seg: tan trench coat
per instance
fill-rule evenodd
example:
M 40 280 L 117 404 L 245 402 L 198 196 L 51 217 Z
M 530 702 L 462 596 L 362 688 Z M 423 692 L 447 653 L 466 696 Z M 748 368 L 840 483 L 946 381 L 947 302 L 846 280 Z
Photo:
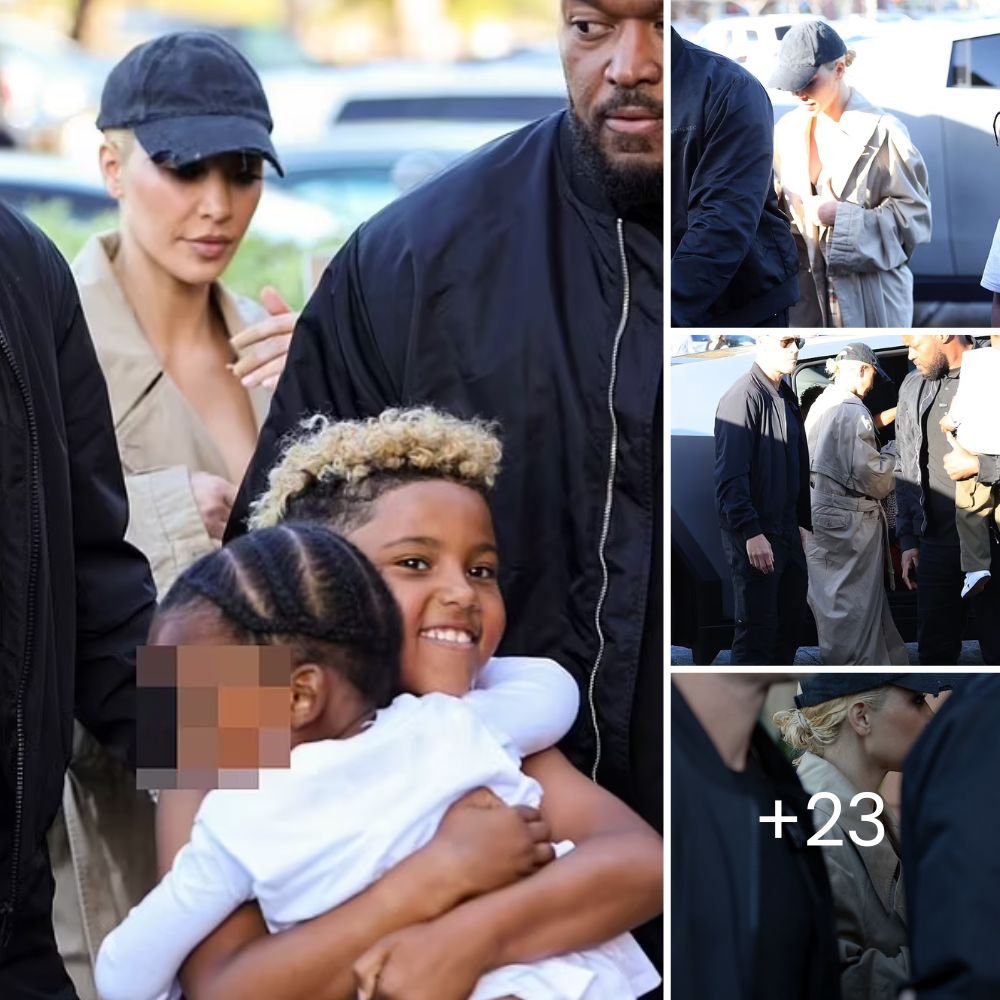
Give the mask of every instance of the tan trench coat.
M 896 1000 L 898 991 L 909 975 L 909 955 L 898 829 L 895 819 L 885 810 L 880 817 L 887 833 L 879 845 L 859 847 L 849 838 L 852 830 L 863 840 L 870 840 L 876 831 L 871 822 L 860 818 L 875 811 L 871 800 L 863 800 L 854 808 L 849 804 L 857 792 L 844 775 L 829 762 L 808 752 L 803 755 L 796 770 L 807 793 L 830 792 L 841 802 L 839 821 L 824 834 L 824 840 L 843 840 L 842 846 L 821 846 L 831 884 L 842 973 L 841 982 L 843 1000 Z M 835 809 L 829 800 L 818 800 L 812 815 L 817 831 L 828 822 Z
M 191 491 L 188 470 L 203 471 L 230 478 L 226 465 L 193 409 L 165 373 L 125 299 L 110 263 L 118 247 L 116 234 L 91 238 L 72 264 L 82 304 L 108 386 L 115 429 L 125 475 L 130 514 L 126 538 L 147 554 L 160 595 L 188 564 L 217 546 L 206 532 Z M 119 765 L 78 725 L 74 733 L 74 753 L 64 785 L 63 810 L 49 834 L 49 848 L 57 885 L 53 916 L 58 945 L 81 1000 L 97 1000 L 92 969 L 101 941 L 156 882 L 153 804 L 146 793 L 135 792 L 135 777 Z M 232 295 L 217 284 L 214 291 L 230 337 L 263 316 L 265 311 L 250 300 Z M 250 392 L 259 429 L 266 415 L 271 391 L 260 389 Z
M 883 579 L 883 569 L 891 570 L 888 547 L 887 525 L 880 501 L 894 489 L 895 443 L 879 450 L 871 414 L 859 398 L 831 383 L 816 400 L 808 414 L 805 425 L 809 450 L 813 531 L 805 545 L 809 581 L 808 600 L 816 621 L 822 661 L 825 665 L 867 664 L 872 665 L 909 664 L 908 655 L 891 615 Z
M 803 107 L 785 114 L 774 127 L 774 174 L 779 199 L 793 223 L 793 233 L 799 252 L 801 301 L 791 311 L 791 326 L 911 327 L 913 309 L 913 278 L 907 264 L 917 246 L 931 238 L 931 208 L 926 168 L 903 123 L 874 106 L 854 90 L 841 118 L 835 152 L 824 147 L 821 187 L 827 183 L 839 203 L 833 227 L 813 225 L 807 206 L 812 193 L 809 171 L 809 129 L 811 118 Z M 831 313 L 829 293 L 832 289 L 839 307 L 840 321 Z

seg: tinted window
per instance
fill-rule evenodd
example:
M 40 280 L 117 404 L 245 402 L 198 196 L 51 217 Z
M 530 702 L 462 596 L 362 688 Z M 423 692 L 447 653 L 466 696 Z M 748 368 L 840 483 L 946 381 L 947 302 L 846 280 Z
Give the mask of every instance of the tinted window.
M 436 96 L 359 99 L 346 102 L 335 120 L 340 122 L 359 121 L 421 119 L 444 119 L 474 121 L 529 121 L 566 108 L 566 99 L 560 96 L 476 95 L 442 95 Z
M 1000 87 L 1000 34 L 960 40 L 953 43 L 948 83 L 948 87 Z

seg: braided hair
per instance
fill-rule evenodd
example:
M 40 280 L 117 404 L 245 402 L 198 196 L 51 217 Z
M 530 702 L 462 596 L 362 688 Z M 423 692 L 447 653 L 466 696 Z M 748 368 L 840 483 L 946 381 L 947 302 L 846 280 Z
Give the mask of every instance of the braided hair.
M 286 523 L 276 527 L 254 531 L 199 559 L 178 577 L 158 607 L 157 620 L 184 611 L 213 612 L 237 642 L 250 645 L 282 644 L 291 648 L 293 664 L 311 663 L 338 670 L 359 692 L 383 708 L 398 691 L 402 627 L 397 603 L 379 573 L 361 552 L 341 536 L 315 524 Z

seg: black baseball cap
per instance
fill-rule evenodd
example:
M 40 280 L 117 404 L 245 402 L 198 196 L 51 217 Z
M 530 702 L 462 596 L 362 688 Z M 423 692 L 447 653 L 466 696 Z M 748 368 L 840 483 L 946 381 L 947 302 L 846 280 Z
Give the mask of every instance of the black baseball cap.
M 817 705 L 845 695 L 850 695 L 890 685 L 925 694 L 937 695 L 953 686 L 948 676 L 925 673 L 888 674 L 852 673 L 848 674 L 818 674 L 800 681 L 801 693 L 795 696 L 795 704 L 800 709 Z
M 834 360 L 841 361 L 850 360 L 866 364 L 873 368 L 879 376 L 887 381 L 892 381 L 881 366 L 872 348 L 863 342 L 852 342 L 838 352 Z
M 842 39 L 828 23 L 819 20 L 798 23 L 792 26 L 783 37 L 780 45 L 778 66 L 770 78 L 769 86 L 786 91 L 799 91 L 807 85 L 820 67 L 845 55 L 847 48 Z
M 182 166 L 224 153 L 241 152 L 258 154 L 272 163 L 280 175 L 283 171 L 270 137 L 273 124 L 263 87 L 253 66 L 233 45 L 218 35 L 207 31 L 183 31 L 162 35 L 132 49 L 112 70 L 103 89 L 97 127 L 102 130 L 116 128 L 131 129 L 152 160 Z

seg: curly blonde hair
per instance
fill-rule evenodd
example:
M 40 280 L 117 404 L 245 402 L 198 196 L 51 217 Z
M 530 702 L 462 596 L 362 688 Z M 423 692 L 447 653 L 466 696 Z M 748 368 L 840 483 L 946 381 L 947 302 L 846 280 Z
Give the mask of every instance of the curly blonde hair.
M 502 448 L 495 424 L 478 419 L 463 419 L 428 406 L 388 409 L 378 416 L 359 420 L 333 421 L 320 414 L 302 421 L 300 433 L 289 439 L 276 466 L 269 473 L 269 489 L 252 503 L 248 525 L 252 529 L 268 527 L 288 519 L 322 521 L 343 532 L 358 528 L 370 518 L 374 501 L 389 490 L 414 481 L 443 479 L 458 483 L 487 496 L 494 485 L 499 470 Z
M 773 715 L 773 721 L 780 731 L 781 739 L 794 750 L 812 753 L 820 757 L 824 756 L 825 748 L 837 741 L 851 705 L 860 701 L 874 710 L 880 709 L 888 696 L 888 687 L 882 687 L 847 696 L 838 697 L 817 705 L 800 709 L 796 708 L 778 712 Z

